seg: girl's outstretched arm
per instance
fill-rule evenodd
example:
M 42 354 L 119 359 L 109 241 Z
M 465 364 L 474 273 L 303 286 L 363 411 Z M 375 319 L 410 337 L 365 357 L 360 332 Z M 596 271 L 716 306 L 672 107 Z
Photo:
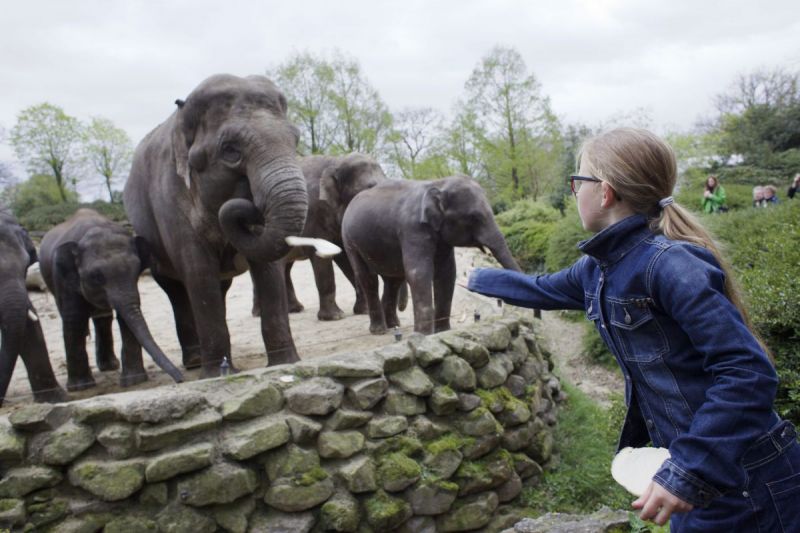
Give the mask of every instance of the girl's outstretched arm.
M 547 310 L 552 309 L 584 309 L 584 290 L 581 273 L 588 268 L 590 259 L 584 256 L 570 267 L 554 274 L 540 275 L 535 276 L 504 269 L 476 269 L 472 271 L 467 286 L 470 291 L 501 299 L 510 304 L 522 307 Z

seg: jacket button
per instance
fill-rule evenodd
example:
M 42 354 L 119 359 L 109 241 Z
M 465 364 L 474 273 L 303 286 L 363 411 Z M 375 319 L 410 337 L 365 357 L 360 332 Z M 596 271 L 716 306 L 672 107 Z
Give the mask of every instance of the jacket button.
M 654 425 L 653 421 L 650 419 L 649 418 L 646 422 L 646 424 L 648 428 L 652 428 Z
M 748 498 L 749 497 L 749 493 L 748 491 L 744 491 L 743 490 L 742 495 L 744 498 Z

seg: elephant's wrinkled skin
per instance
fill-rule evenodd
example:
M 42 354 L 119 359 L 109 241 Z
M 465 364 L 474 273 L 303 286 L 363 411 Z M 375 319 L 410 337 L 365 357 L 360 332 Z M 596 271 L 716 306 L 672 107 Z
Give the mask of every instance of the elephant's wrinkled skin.
M 141 312 L 138 288 L 138 278 L 148 263 L 147 245 L 141 237 L 133 237 L 125 229 L 93 210 L 81 208 L 65 222 L 53 228 L 43 237 L 40 250 L 42 275 L 55 299 L 62 321 L 68 376 L 67 388 L 71 391 L 81 390 L 95 386 L 86 351 L 89 318 L 94 322 L 96 349 L 96 363 L 99 371 L 117 370 L 120 365 L 114 353 L 112 331 L 113 314 L 115 310 L 122 338 L 122 369 L 119 382 L 124 387 L 148 380 L 142 359 L 142 346 L 149 353 L 155 362 L 177 382 L 184 381 L 181 372 L 172 364 L 153 339 Z
M 302 236 L 325 239 L 342 248 L 341 225 L 345 209 L 358 193 L 388 179 L 378 163 L 371 157 L 357 152 L 342 156 L 311 156 L 300 158 L 299 163 L 306 181 L 309 200 L 308 214 Z M 357 314 L 366 313 L 367 306 L 356 283 L 350 263 L 345 252 L 330 258 L 319 258 L 311 247 L 293 248 L 286 258 L 285 275 L 290 313 L 303 311 L 303 306 L 296 298 L 290 274 L 294 260 L 310 259 L 319 296 L 319 309 L 317 315 L 320 320 L 337 320 L 344 317 L 344 313 L 337 305 L 335 299 L 336 291 L 333 262 L 339 267 L 356 290 L 357 298 L 353 310 Z M 254 298 L 254 315 L 258 315 L 258 301 Z
M 36 401 L 56 402 L 66 400 L 67 396 L 56 380 L 50 361 L 40 323 L 28 296 L 25 283 L 26 271 L 30 265 L 37 261 L 37 254 L 34 246 L 27 233 L 12 215 L 0 211 L 0 336 L 2 340 L 0 347 L 0 405 L 2 405 L 11 380 L 17 357 L 21 357 L 26 368 L 30 384 Z
M 487 247 L 504 268 L 519 270 L 495 221 L 484 192 L 477 182 L 467 177 L 456 176 L 430 182 L 412 181 L 391 181 L 377 185 L 354 198 L 345 212 L 342 229 L 344 244 L 359 284 L 367 300 L 370 318 L 370 331 L 375 334 L 385 333 L 387 327 L 399 326 L 395 308 L 398 291 L 404 280 L 408 282 L 412 295 L 415 331 L 425 334 L 450 329 L 449 319 L 456 275 L 454 247 Z M 381 276 L 385 286 L 383 299 L 379 302 L 377 274 Z
M 124 192 L 125 210 L 138 235 L 144 236 L 151 248 L 153 276 L 172 302 L 185 368 L 202 365 L 204 378 L 218 375 L 223 358 L 230 359 L 230 338 L 225 319 L 225 295 L 233 277 L 250 269 L 264 310 L 260 321 L 270 365 L 298 361 L 296 349 L 291 336 L 282 268 L 275 262 L 289 251 L 284 237 L 302 234 L 308 203 L 304 178 L 295 158 L 298 132 L 286 119 L 286 100 L 273 83 L 261 75 L 242 78 L 229 75 L 215 75 L 202 82 L 184 101 L 177 100 L 178 109 L 139 144 Z

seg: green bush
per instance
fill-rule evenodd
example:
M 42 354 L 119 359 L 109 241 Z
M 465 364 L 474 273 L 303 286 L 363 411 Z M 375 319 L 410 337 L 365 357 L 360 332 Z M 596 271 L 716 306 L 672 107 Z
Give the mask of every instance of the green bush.
M 552 207 L 543 203 L 530 200 L 520 200 L 515 202 L 506 210 L 496 216 L 497 222 L 506 239 L 510 250 L 522 269 L 529 272 L 540 272 L 544 269 L 546 251 L 549 239 L 552 232 L 561 218 L 560 213 Z
M 90 208 L 117 222 L 126 223 L 127 218 L 122 204 L 113 204 L 98 200 L 91 203 L 79 203 L 73 202 L 39 206 L 32 209 L 19 217 L 21 225 L 29 231 L 36 232 L 45 232 L 64 221 L 81 208 Z
M 36 174 L 31 177 L 27 180 L 14 186 L 13 190 L 10 195 L 10 201 L 12 209 L 16 217 L 20 219 L 31 211 L 37 208 L 63 204 L 57 183 L 53 177 L 48 175 Z M 78 202 L 78 196 L 76 192 L 68 189 L 64 191 L 68 202 Z
M 725 246 L 725 253 L 732 264 L 742 288 L 753 324 L 773 353 L 778 373 L 781 379 L 776 405 L 781 415 L 790 418 L 795 424 L 800 423 L 800 317 L 800 210 L 799 201 L 786 201 L 777 206 L 766 209 L 752 209 L 704 218 L 710 228 Z
M 568 201 L 565 207 L 565 216 L 558 221 L 550 235 L 545 254 L 545 269 L 549 272 L 555 272 L 567 267 L 579 259 L 582 254 L 577 246 L 579 242 L 589 238 L 593 234 L 583 229 L 577 210 L 577 204 L 573 201 Z
M 589 361 L 595 364 L 598 364 L 607 368 L 617 368 L 617 363 L 615 358 L 607 346 L 598 332 L 592 324 L 586 323 L 587 327 L 582 340 L 582 355 Z

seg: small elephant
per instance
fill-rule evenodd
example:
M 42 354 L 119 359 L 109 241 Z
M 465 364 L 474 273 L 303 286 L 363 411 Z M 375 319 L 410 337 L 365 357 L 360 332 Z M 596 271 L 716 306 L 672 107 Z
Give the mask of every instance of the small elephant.
M 303 237 L 322 238 L 342 248 L 341 226 L 343 215 L 351 200 L 359 193 L 388 179 L 379 164 L 371 157 L 357 152 L 342 156 L 310 156 L 301 158 L 299 162 L 306 181 L 309 200 L 309 205 Z M 292 250 L 285 258 L 285 278 L 290 313 L 303 311 L 303 306 L 296 297 L 290 273 L 295 260 L 310 259 L 319 296 L 319 308 L 317 315 L 319 320 L 338 320 L 344 317 L 344 313 L 335 302 L 336 289 L 333 262 L 339 267 L 356 290 L 357 298 L 353 310 L 356 315 L 366 313 L 367 306 L 358 288 L 346 253 L 341 253 L 331 258 L 318 257 L 310 247 L 300 247 Z M 260 312 L 258 299 L 254 296 L 253 316 L 258 316 Z
M 35 400 L 39 402 L 56 402 L 68 400 L 67 394 L 57 382 L 50 361 L 40 322 L 26 291 L 26 270 L 37 261 L 37 253 L 32 241 L 13 215 L 0 211 L 0 333 L 2 337 L 0 348 L 0 407 L 3 402 L 10 383 L 18 355 L 23 359 Z
M 408 282 L 412 296 L 415 331 L 425 334 L 450 329 L 449 319 L 456 276 L 454 247 L 487 247 L 504 268 L 520 271 L 495 221 L 484 191 L 477 182 L 468 177 L 454 176 L 435 181 L 391 181 L 377 185 L 354 198 L 345 212 L 342 225 L 343 241 L 358 282 L 367 300 L 370 319 L 370 331 L 374 334 L 384 334 L 388 328 L 399 326 L 396 310 L 397 295 L 404 281 Z M 385 287 L 382 302 L 378 298 L 378 274 L 382 277 Z
M 119 382 L 124 388 L 148 380 L 142 359 L 142 346 L 149 353 L 155 362 L 177 382 L 184 381 L 181 372 L 172 364 L 153 339 L 141 311 L 137 285 L 139 276 L 148 264 L 147 246 L 143 238 L 131 236 L 125 229 L 91 209 L 80 209 L 66 221 L 46 232 L 41 244 L 41 271 L 46 283 L 53 294 L 62 319 L 68 374 L 67 390 L 78 391 L 95 386 L 86 351 L 89 318 L 94 322 L 96 345 L 96 364 L 100 371 L 118 370 L 120 364 L 114 353 L 112 333 L 112 321 L 115 310 L 122 338 L 122 369 Z
M 235 276 L 250 270 L 262 306 L 261 329 L 270 365 L 299 361 L 291 334 L 283 269 L 277 261 L 289 252 L 285 237 L 302 234 L 308 206 L 306 184 L 295 157 L 299 131 L 287 119 L 287 100 L 275 85 L 264 76 L 239 77 L 221 74 L 206 79 L 184 100 L 176 100 L 177 108 L 171 116 L 144 138 L 137 148 L 123 195 L 126 212 L 137 234 L 145 238 L 152 250 L 151 273 L 171 300 L 185 368 L 201 366 L 203 377 L 219 376 L 222 361 L 230 361 L 231 345 L 226 320 L 225 296 Z

